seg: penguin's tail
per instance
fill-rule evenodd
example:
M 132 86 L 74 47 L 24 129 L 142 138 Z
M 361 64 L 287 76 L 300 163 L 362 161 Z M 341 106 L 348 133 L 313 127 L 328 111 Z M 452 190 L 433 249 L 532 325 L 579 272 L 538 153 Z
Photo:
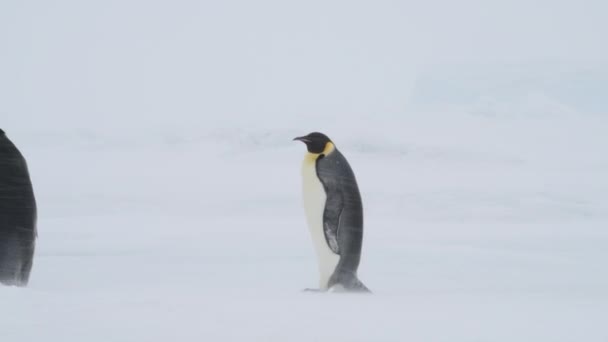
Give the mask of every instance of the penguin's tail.
M 370 291 L 358 278 L 355 278 L 354 281 L 349 290 L 352 292 L 371 293 L 371 289 Z
M 358 278 L 355 273 L 346 272 L 342 272 L 334 275 L 330 281 L 330 291 L 342 292 L 365 293 L 371 293 L 371 290 L 364 285 Z

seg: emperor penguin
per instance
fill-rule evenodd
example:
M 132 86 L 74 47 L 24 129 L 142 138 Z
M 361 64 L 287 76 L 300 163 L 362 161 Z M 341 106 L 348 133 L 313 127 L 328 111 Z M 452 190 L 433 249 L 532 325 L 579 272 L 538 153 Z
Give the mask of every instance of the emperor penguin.
M 0 128 L 0 284 L 27 287 L 32 267 L 36 236 L 37 208 L 32 185 L 26 161 L 22 154 Z
M 318 260 L 318 267 L 320 276 L 319 291 L 354 292 L 370 292 L 368 288 L 357 278 L 357 270 L 360 262 L 363 234 L 363 212 L 362 201 L 354 173 L 346 159 L 329 138 L 325 134 L 314 132 L 304 136 L 295 138 L 294 141 L 300 141 L 307 145 L 307 152 L 302 163 L 303 197 L 306 218 Z

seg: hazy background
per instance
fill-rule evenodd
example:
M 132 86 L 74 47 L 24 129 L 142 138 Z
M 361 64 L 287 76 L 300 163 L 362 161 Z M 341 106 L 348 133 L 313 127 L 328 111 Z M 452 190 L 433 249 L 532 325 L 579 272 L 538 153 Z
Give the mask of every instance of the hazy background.
M 606 112 L 599 102 L 607 79 L 608 46 L 606 42 L 608 4 L 603 1 L 187 1 L 24 1 L 3 1 L 0 5 L 0 116 L 5 130 L 78 128 L 139 129 L 154 124 L 176 126 L 205 123 L 212 119 L 243 120 L 279 120 L 287 122 L 296 117 L 332 119 L 353 116 L 401 115 L 412 111 L 413 104 L 455 102 L 473 103 L 486 95 L 505 96 L 504 87 L 544 97 L 540 101 L 553 101 L 577 108 L 591 101 L 594 111 Z
M 0 288 L 0 341 L 61 341 L 114 342 L 192 340 L 202 341 L 469 342 L 605 342 L 608 338 L 605 325 L 608 302 L 608 152 L 608 43 L 607 1 L 199 1 L 4 1 L 0 1 L 0 126 L 27 157 L 39 207 L 39 237 L 30 285 L 26 289 Z M 317 285 L 316 263 L 301 204 L 299 165 L 306 149 L 290 139 L 314 130 L 326 132 L 348 159 L 356 174 L 364 202 L 366 226 L 359 277 L 375 292 L 372 296 L 309 294 L 299 290 Z

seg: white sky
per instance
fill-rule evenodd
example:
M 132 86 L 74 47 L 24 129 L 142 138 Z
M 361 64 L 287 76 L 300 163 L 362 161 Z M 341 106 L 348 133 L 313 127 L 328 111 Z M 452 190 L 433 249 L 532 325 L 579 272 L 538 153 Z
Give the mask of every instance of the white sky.
M 53 126 L 73 123 L 79 126 L 100 125 L 136 125 L 145 122 L 197 121 L 208 117 L 280 116 L 286 118 L 310 114 L 343 113 L 363 115 L 402 112 L 418 70 L 437 64 L 480 63 L 487 64 L 556 62 L 573 64 L 604 63 L 608 58 L 608 20 L 608 1 L 226 1 L 6 1 L 0 2 L 0 124 L 11 126 L 29 122 Z

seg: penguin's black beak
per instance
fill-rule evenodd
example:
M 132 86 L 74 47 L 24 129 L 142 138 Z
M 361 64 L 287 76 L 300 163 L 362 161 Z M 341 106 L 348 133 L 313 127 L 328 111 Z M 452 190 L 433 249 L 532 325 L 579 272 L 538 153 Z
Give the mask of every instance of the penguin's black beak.
M 305 136 L 301 136 L 303 137 L 297 137 L 292 140 L 295 141 L 300 141 L 304 143 L 307 143 L 312 142 Z

